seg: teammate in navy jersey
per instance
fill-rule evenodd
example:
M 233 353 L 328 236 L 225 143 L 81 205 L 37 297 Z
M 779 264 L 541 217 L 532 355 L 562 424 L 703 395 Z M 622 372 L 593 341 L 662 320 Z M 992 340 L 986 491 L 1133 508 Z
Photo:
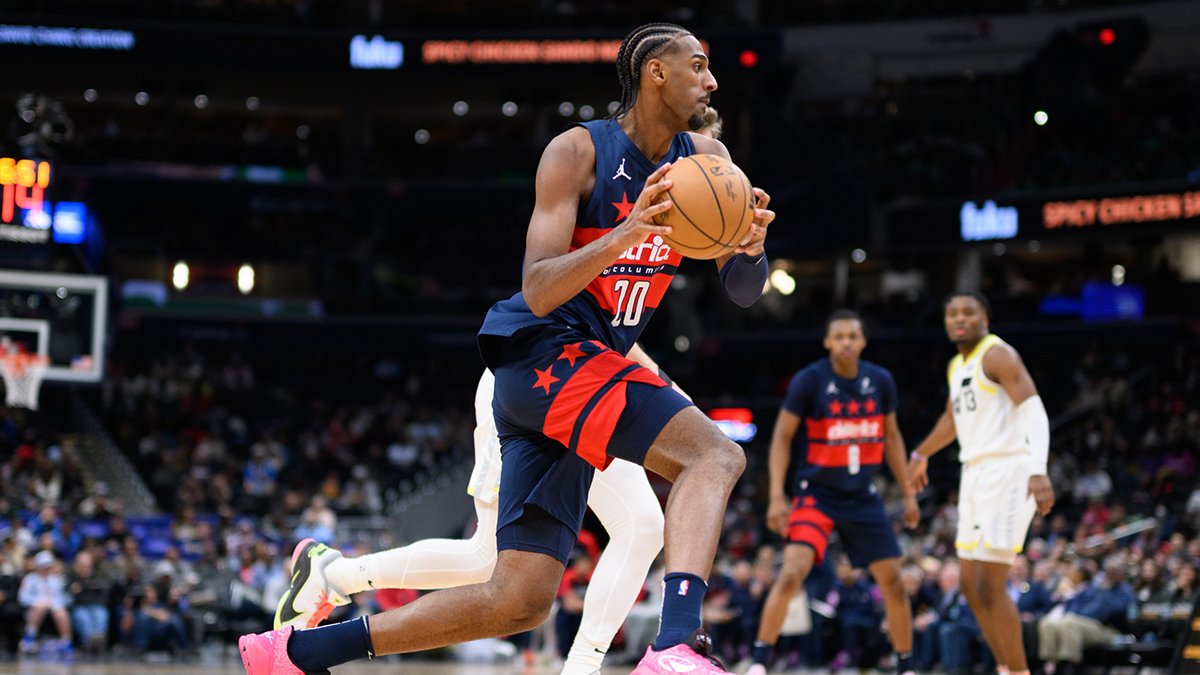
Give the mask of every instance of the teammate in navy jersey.
M 698 152 L 730 157 L 723 143 L 688 131 L 701 128 L 710 95 L 718 88 L 699 40 L 673 24 L 650 24 L 633 31 L 622 44 L 616 64 L 622 91 L 621 107 L 612 118 L 571 127 L 551 141 L 538 166 L 534 212 L 528 229 L 522 292 L 490 309 L 479 335 L 480 353 L 495 376 L 493 411 L 502 446 L 496 567 L 489 582 L 431 593 L 404 607 L 357 621 L 298 631 L 288 628 L 240 638 L 243 661 L 250 675 L 300 675 L 368 656 L 424 650 L 469 640 L 515 634 L 538 626 L 548 615 L 581 523 L 593 474 L 617 457 L 638 463 L 675 482 L 665 512 L 666 585 L 659 636 L 635 671 L 637 675 L 688 672 L 698 675 L 726 672 L 700 650 L 684 644 L 700 627 L 700 610 L 728 497 L 745 464 L 743 451 L 653 371 L 625 358 L 665 292 L 682 257 L 661 239 L 672 230 L 652 220 L 674 206 L 670 200 L 652 204 L 672 184 L 662 178 L 673 160 Z M 766 208 L 770 196 L 756 187 L 755 221 L 741 245 L 715 261 L 727 296 L 743 307 L 759 298 L 768 276 L 763 241 L 774 214 Z
M 904 524 L 911 528 L 918 524 L 920 515 L 913 488 L 909 485 L 905 444 L 896 421 L 896 386 L 890 371 L 859 358 L 867 343 L 859 315 L 842 309 L 828 319 L 824 344 L 830 356 L 810 364 L 793 377 L 774 429 L 769 458 L 770 498 L 767 526 L 785 537 L 784 563 L 764 606 L 749 675 L 763 675 L 791 602 L 814 564 L 822 562 L 830 534 L 836 528 L 852 566 L 869 568 L 883 593 L 889 633 L 898 656 L 897 671 L 902 674 L 912 671 L 912 613 L 900 579 L 901 549 L 872 479 L 885 458 L 904 494 Z M 784 491 L 785 477 L 793 451 L 797 460 L 795 497 L 789 504 Z M 805 428 L 799 439 L 795 438 L 803 420 Z

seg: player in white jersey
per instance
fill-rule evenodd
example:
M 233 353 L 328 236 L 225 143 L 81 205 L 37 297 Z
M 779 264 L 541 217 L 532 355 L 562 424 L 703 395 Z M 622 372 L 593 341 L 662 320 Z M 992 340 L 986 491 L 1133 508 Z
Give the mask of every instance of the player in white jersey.
M 404 547 L 347 559 L 340 552 L 311 540 L 302 541 L 293 555 L 296 578 L 278 606 L 274 627 L 314 628 L 337 606 L 347 604 L 354 593 L 387 588 L 434 590 L 489 581 L 497 560 L 496 528 L 501 461 L 500 445 L 492 410 L 494 376 L 485 370 L 476 391 L 475 465 L 467 490 L 474 498 L 478 524 L 473 537 L 465 540 L 435 539 L 419 541 Z M 605 471 L 596 473 L 587 501 L 611 537 L 596 566 L 586 592 L 581 626 L 562 670 L 562 675 L 591 675 L 599 672 L 603 657 L 640 592 L 652 563 L 663 547 L 664 523 L 663 511 L 642 467 L 617 459 Z M 656 370 L 657 366 L 637 344 L 628 357 Z
M 913 451 L 908 473 L 917 491 L 927 485 L 928 458 L 957 439 L 963 464 L 959 493 L 956 547 L 961 564 L 961 586 L 995 658 L 999 675 L 1029 675 L 1019 615 L 1006 587 L 1010 566 L 1022 547 L 1034 513 L 1048 514 L 1054 503 L 1054 493 L 1047 472 L 1049 426 L 1046 411 L 1033 382 L 1017 351 L 989 331 L 989 304 L 982 294 L 968 292 L 952 294 L 945 304 L 944 322 L 949 337 L 960 353 L 949 363 L 948 374 L 950 393 L 946 409 L 927 438 Z

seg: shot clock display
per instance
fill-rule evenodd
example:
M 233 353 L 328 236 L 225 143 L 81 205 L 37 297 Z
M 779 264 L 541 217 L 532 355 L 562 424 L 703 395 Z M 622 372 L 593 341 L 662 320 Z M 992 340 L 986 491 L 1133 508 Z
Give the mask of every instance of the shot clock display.
M 44 191 L 49 185 L 51 170 L 50 164 L 44 161 L 38 162 L 27 159 L 18 160 L 7 157 L 0 157 L 0 186 L 2 186 L 2 197 L 0 197 L 0 222 L 12 223 L 18 210 L 28 210 L 41 213 L 44 203 Z

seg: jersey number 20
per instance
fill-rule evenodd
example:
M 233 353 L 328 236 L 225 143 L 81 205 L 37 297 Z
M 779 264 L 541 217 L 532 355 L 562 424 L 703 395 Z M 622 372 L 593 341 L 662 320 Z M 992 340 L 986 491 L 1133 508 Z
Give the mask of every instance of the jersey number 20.
M 613 326 L 623 325 L 628 326 L 636 326 L 640 321 L 650 286 L 650 281 L 645 280 L 634 282 L 631 290 L 629 279 L 620 279 L 615 282 L 613 287 L 619 294 L 615 315 L 611 322 Z

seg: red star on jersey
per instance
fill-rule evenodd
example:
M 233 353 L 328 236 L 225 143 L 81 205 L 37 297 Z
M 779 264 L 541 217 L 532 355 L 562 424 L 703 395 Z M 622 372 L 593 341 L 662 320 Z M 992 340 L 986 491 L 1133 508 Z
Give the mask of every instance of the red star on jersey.
M 851 415 L 857 415 L 862 407 L 856 400 L 852 400 L 847 407 L 848 410 Z
M 618 203 L 612 203 L 613 206 L 617 207 L 618 214 L 614 222 L 619 222 L 627 217 L 630 213 L 635 204 L 636 203 L 629 202 L 625 193 L 623 191 L 622 202 Z
M 537 374 L 537 381 L 533 386 L 533 388 L 544 387 L 546 394 L 549 394 L 549 390 L 552 383 L 559 381 L 559 378 L 553 377 L 551 373 L 552 365 L 544 371 L 534 369 Z
M 577 344 L 571 344 L 564 347 L 563 352 L 558 358 L 557 360 L 568 359 L 570 366 L 574 367 L 576 358 L 587 356 L 586 355 Z
M 831 415 L 838 416 L 842 415 L 843 405 L 840 401 L 835 400 L 829 404 L 829 408 Z
M 877 407 L 875 400 L 873 398 L 868 398 L 864 406 L 866 413 L 873 413 L 876 411 Z

